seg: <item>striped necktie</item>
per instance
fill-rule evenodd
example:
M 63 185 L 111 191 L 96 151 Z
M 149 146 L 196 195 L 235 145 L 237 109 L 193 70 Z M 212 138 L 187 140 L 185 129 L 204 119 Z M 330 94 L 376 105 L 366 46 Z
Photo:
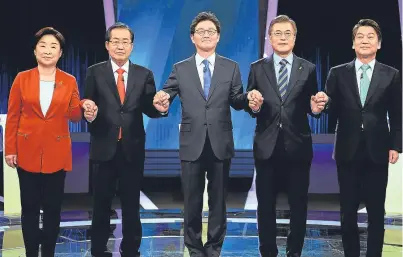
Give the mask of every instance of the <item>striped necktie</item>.
M 286 66 L 288 62 L 284 59 L 283 58 L 280 62 L 281 68 L 280 66 L 278 81 L 279 90 L 282 100 L 284 100 L 285 95 L 287 91 L 288 83 L 288 71 Z

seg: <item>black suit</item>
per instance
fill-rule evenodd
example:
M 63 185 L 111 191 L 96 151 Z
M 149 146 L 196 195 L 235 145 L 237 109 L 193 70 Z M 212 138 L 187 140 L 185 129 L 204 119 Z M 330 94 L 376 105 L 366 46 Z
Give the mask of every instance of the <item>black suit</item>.
M 345 256 L 359 256 L 360 246 L 357 223 L 357 213 L 360 201 L 360 192 L 364 197 L 368 214 L 368 239 L 367 256 L 381 256 L 383 244 L 384 230 L 384 207 L 388 173 L 388 160 L 389 150 L 395 150 L 401 153 L 402 145 L 402 98 L 401 83 L 399 72 L 395 69 L 375 61 L 374 68 L 368 92 L 364 106 L 361 104 L 356 76 L 355 61 L 335 67 L 330 70 L 326 84 L 326 92 L 329 97 L 328 109 L 337 116 L 338 123 L 336 129 L 336 137 L 334 154 L 338 170 L 338 177 L 340 189 L 342 236 Z M 389 117 L 390 129 L 388 128 L 387 113 Z
M 247 101 L 243 91 L 238 64 L 233 61 L 217 55 L 216 56 L 209 94 L 206 100 L 196 66 L 195 55 L 174 65 L 173 70 L 165 85 L 163 90 L 169 94 L 171 103 L 178 94 L 181 100 L 182 112 L 182 119 L 180 131 L 180 155 L 182 170 L 182 182 L 184 195 L 185 227 L 185 244 L 189 249 L 191 256 L 219 256 L 226 232 L 226 209 L 225 202 L 227 190 L 227 183 L 229 175 L 230 161 L 234 154 L 234 147 L 230 106 L 238 110 L 245 108 Z M 207 170 L 209 202 L 208 242 L 203 246 L 201 239 L 203 195 L 205 181 L 205 172 Z
M 254 114 L 248 107 L 247 110 L 252 116 L 257 118 L 257 122 L 254 140 L 254 152 L 256 171 L 256 181 L 258 205 L 258 219 L 260 250 L 262 256 L 276 256 L 278 252 L 276 244 L 276 214 L 275 210 L 277 186 L 285 181 L 286 185 L 291 213 L 290 232 L 287 242 L 287 253 L 300 254 L 302 250 L 306 228 L 307 202 L 307 196 L 309 184 L 309 172 L 313 154 L 311 134 L 307 114 L 311 114 L 310 97 L 318 92 L 315 69 L 315 65 L 294 55 L 288 87 L 284 99 L 281 98 L 275 72 L 273 56 L 269 58 L 259 60 L 251 65 L 247 91 L 255 89 L 262 94 L 264 101 L 259 112 Z
M 132 254 L 138 251 L 141 242 L 142 232 L 139 213 L 139 197 L 144 167 L 145 143 L 145 133 L 143 123 L 143 112 L 150 117 L 160 117 L 159 113 L 154 107 L 152 101 L 156 92 L 154 79 L 151 71 L 143 67 L 130 63 L 129 67 L 125 99 L 122 106 L 119 96 L 115 79 L 112 68 L 111 61 L 107 61 L 95 65 L 88 68 L 85 87 L 84 99 L 89 99 L 94 101 L 98 107 L 98 114 L 93 122 L 88 123 L 91 138 L 90 157 L 93 162 L 93 194 L 94 200 L 92 226 L 92 253 L 96 256 L 100 252 L 105 250 L 109 235 L 111 202 L 115 193 L 117 180 L 122 208 L 123 239 L 121 245 L 121 250 Z M 119 129 L 122 128 L 122 139 L 118 141 Z

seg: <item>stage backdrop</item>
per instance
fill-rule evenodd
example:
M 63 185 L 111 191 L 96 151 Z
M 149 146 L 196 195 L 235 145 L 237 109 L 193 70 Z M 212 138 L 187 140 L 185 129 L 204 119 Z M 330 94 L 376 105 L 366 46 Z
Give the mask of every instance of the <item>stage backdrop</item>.
M 135 31 L 134 49 L 131 57 L 131 61 L 149 68 L 154 72 L 157 90 L 162 88 L 172 69 L 173 64 L 190 56 L 196 51 L 190 39 L 190 25 L 193 18 L 201 11 L 210 10 L 216 14 L 220 20 L 222 28 L 220 41 L 217 50 L 219 54 L 234 60 L 239 63 L 245 90 L 250 63 L 258 59 L 259 48 L 258 31 L 258 1 L 240 0 L 203 1 L 185 0 L 147 0 L 129 1 L 119 0 L 117 6 L 117 15 L 116 20 L 126 23 Z M 178 125 L 181 119 L 180 99 L 176 98 L 169 111 L 169 117 L 161 119 L 149 119 L 145 117 L 145 122 L 147 137 L 146 149 L 178 149 Z M 245 111 L 232 111 L 235 145 L 236 149 L 251 149 L 255 122 Z

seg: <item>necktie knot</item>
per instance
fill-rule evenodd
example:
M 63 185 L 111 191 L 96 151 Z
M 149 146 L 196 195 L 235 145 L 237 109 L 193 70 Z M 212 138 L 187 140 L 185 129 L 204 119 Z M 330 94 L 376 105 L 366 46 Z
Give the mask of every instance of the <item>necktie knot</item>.
M 289 62 L 285 59 L 282 59 L 280 62 L 281 67 L 282 66 L 287 66 L 285 65 Z
M 206 58 L 205 61 L 204 59 L 202 63 L 204 64 L 204 71 L 206 71 L 206 70 L 209 66 L 209 62 Z
M 117 71 L 118 74 L 121 75 L 125 72 L 125 70 L 121 68 L 120 67 Z
M 369 69 L 371 68 L 368 64 L 364 64 L 360 67 L 363 72 L 365 72 Z

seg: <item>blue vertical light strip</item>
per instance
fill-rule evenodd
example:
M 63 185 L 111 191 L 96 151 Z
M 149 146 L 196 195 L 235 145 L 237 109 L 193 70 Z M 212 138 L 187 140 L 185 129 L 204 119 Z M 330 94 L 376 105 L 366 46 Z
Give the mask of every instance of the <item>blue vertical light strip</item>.
M 309 123 L 311 128 L 312 134 L 323 134 L 327 133 L 328 127 L 328 114 L 326 113 L 322 113 L 319 119 L 308 116 L 309 118 Z M 324 86 L 324 82 L 322 77 L 323 73 L 322 58 L 320 50 L 320 48 L 316 48 L 315 57 L 316 72 L 318 91 L 323 91 Z M 329 68 L 328 57 L 326 61 L 327 63 L 325 68 L 327 72 Z

